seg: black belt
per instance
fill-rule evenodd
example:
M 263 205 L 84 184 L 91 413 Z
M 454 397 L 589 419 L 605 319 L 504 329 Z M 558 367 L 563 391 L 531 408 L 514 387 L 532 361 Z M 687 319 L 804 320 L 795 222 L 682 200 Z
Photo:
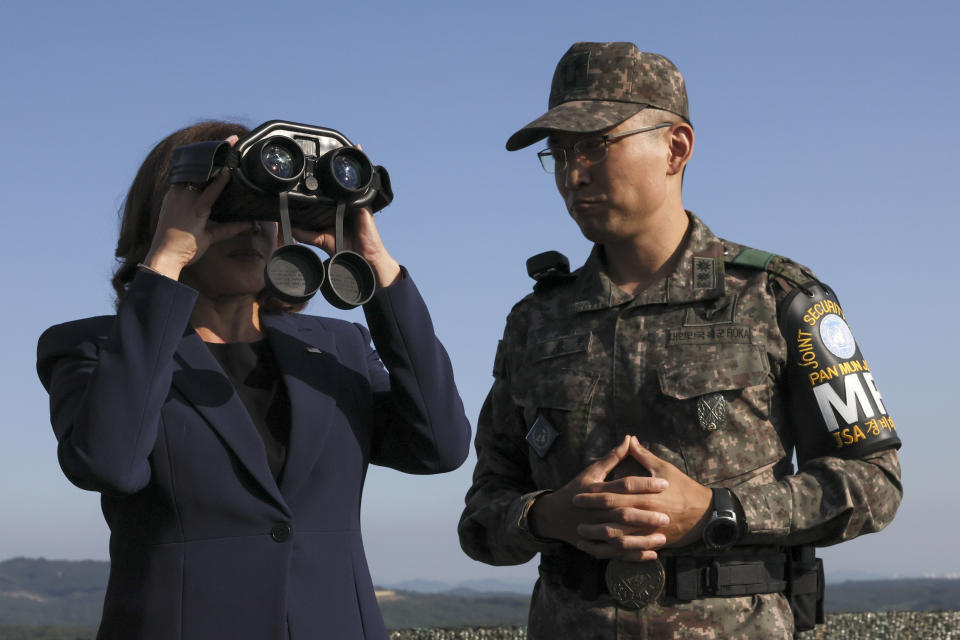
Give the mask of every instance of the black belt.
M 682 556 L 664 555 L 658 560 L 663 568 L 664 582 L 660 597 L 686 601 L 709 597 L 729 597 L 786 591 L 787 585 L 787 554 L 778 548 L 772 548 L 768 551 L 734 551 L 716 555 L 686 555 Z M 596 559 L 576 549 L 565 549 L 561 554 L 542 555 L 540 566 L 542 572 L 559 579 L 565 587 L 578 591 L 584 599 L 593 600 L 602 595 L 617 595 L 609 592 L 605 578 L 608 562 Z M 619 568 L 622 573 L 622 563 Z
M 682 556 L 665 558 L 664 569 L 667 577 L 665 592 L 679 600 L 692 600 L 704 597 L 728 597 L 785 591 L 787 585 L 786 554 L 782 552 L 757 552 L 740 554 L 734 553 L 717 556 Z

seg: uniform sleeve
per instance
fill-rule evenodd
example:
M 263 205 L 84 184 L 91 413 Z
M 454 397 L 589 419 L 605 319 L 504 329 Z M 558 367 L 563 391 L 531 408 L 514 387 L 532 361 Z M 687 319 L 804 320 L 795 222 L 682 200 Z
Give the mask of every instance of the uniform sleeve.
M 529 530 L 528 515 L 535 499 L 544 492 L 533 484 L 524 437 L 525 425 L 521 410 L 514 402 L 510 393 L 507 373 L 511 347 L 508 330 L 499 344 L 494 369 L 494 383 L 483 405 L 477 426 L 476 446 L 477 460 L 472 485 L 465 496 L 466 505 L 458 527 L 461 547 L 467 555 L 478 561 L 494 565 L 512 565 L 527 562 L 537 553 L 559 548 L 561 543 L 536 537 Z
M 891 522 L 902 499 L 901 472 L 896 449 L 887 448 L 859 457 L 842 458 L 826 455 L 803 461 L 797 474 L 783 477 L 771 484 L 738 488 L 733 491 L 741 503 L 747 528 L 746 542 L 792 545 L 805 544 L 830 545 L 883 529 Z M 809 433 L 821 432 L 826 429 L 819 416 L 805 415 L 794 406 L 789 406 L 789 422 L 794 440 L 803 428 Z M 786 374 L 788 353 L 784 350 L 777 377 L 779 393 L 783 394 L 785 385 L 794 385 L 786 394 L 812 393 L 810 388 L 797 384 L 795 377 Z M 775 286 L 772 293 L 777 298 L 778 310 L 785 305 L 785 293 L 790 287 Z M 815 279 L 806 267 L 794 266 L 799 272 Z
M 871 454 L 862 459 L 843 459 L 828 456 L 812 459 L 796 474 L 785 477 L 772 484 L 732 489 L 742 507 L 747 529 L 744 543 L 792 545 L 807 544 L 830 545 L 883 529 L 891 522 L 902 499 L 901 473 L 896 450 L 890 449 Z
M 453 369 L 445 349 L 436 337 L 429 313 L 412 280 L 404 273 L 404 278 L 388 287 L 379 290 L 363 308 L 376 350 L 368 350 L 367 367 L 374 394 L 374 420 L 377 429 L 370 458 L 373 463 L 412 473 L 424 474 L 450 471 L 462 465 L 469 451 L 470 428 L 454 379 Z M 358 325 L 365 345 L 369 345 L 370 337 L 362 326 Z
M 58 443 L 59 462 L 67 478 L 80 488 L 116 495 L 132 494 L 146 486 L 150 479 L 149 457 L 157 437 L 161 407 L 170 390 L 173 366 L 173 355 L 188 324 L 196 297 L 193 289 L 157 274 L 142 272 L 136 275 L 114 318 L 100 318 L 104 322 L 83 321 L 52 327 L 43 334 L 38 343 L 38 373 L 50 396 L 51 421 Z

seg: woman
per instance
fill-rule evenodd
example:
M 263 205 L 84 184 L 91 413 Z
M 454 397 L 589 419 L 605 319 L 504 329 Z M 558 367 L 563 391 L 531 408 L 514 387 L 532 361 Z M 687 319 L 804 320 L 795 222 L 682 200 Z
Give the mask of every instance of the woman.
M 457 468 L 468 454 L 469 430 L 446 353 L 434 335 L 429 315 L 410 278 L 383 246 L 369 210 L 353 213 L 352 247 L 373 266 L 381 287 L 364 309 L 370 330 L 345 321 L 301 315 L 264 294 L 264 260 L 277 243 L 276 223 L 209 221 L 211 209 L 272 206 L 240 188 L 224 191 L 231 178 L 226 170 L 204 188 L 165 185 L 172 149 L 191 142 L 225 138 L 234 144 L 245 128 L 212 121 L 181 130 L 156 145 L 137 174 L 125 202 L 114 285 L 118 298 L 116 315 L 83 319 L 49 328 L 38 341 L 38 372 L 51 397 L 51 414 L 62 469 L 74 485 L 102 493 L 102 508 L 110 530 L 111 571 L 98 638 L 185 639 L 387 638 L 364 557 L 359 526 L 360 498 L 368 462 L 412 473 L 439 473 Z M 295 238 L 333 252 L 331 233 L 300 230 Z

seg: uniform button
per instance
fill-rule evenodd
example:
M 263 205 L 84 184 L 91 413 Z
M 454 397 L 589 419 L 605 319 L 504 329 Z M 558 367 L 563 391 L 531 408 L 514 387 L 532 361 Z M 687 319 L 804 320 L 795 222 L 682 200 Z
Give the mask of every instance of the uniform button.
M 274 541 L 278 542 L 285 542 L 291 537 L 292 530 L 289 524 L 276 524 L 271 529 L 270 534 Z

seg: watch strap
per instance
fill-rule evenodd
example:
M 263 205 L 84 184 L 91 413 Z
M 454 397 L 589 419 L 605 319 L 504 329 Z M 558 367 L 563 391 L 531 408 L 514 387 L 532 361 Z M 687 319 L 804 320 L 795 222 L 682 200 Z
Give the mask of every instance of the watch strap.
M 724 511 L 732 513 L 736 517 L 736 512 L 732 495 L 729 489 L 723 488 L 712 488 L 713 496 L 712 510 L 714 514 Z

